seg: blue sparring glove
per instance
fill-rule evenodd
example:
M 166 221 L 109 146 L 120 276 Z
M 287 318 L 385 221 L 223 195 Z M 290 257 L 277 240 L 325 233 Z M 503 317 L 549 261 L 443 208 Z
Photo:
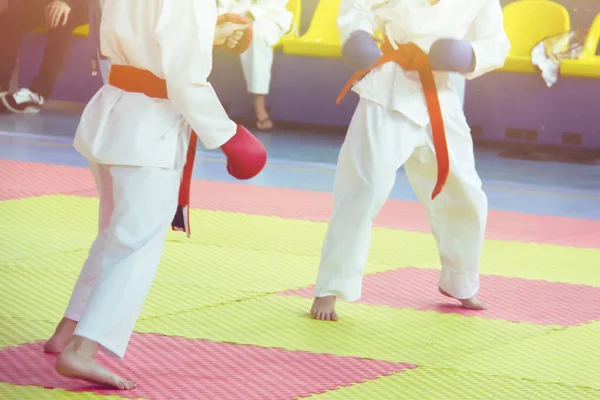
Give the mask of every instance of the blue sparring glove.
M 429 56 L 430 63 L 434 71 L 442 71 L 464 73 L 469 73 L 474 71 L 475 67 L 475 54 L 472 46 L 468 41 L 456 39 L 439 39 L 433 43 L 430 49 Z
M 373 36 L 367 32 L 363 31 L 354 31 L 342 46 L 342 58 L 343 62 L 355 71 L 369 68 L 376 64 L 381 55 L 381 52 L 377 43 Z

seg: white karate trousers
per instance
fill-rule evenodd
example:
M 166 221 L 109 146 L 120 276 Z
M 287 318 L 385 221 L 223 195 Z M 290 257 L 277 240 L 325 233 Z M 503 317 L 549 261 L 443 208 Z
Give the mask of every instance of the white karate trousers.
M 261 95 L 267 95 L 269 92 L 274 54 L 273 46 L 275 46 L 283 34 L 282 30 L 278 24 L 272 20 L 267 18 L 257 19 L 253 24 L 253 39 L 248 49 L 240 55 L 241 63 L 247 87 L 247 91 L 252 94 Z
M 339 155 L 333 192 L 334 208 L 322 250 L 322 256 L 315 291 L 315 297 L 334 296 L 346 301 L 356 301 L 361 297 L 362 277 L 368 254 L 373 221 L 390 194 L 395 182 L 397 171 L 403 164 L 409 180 L 421 203 L 426 207 L 431 229 L 437 242 L 442 266 L 439 286 L 455 298 L 466 299 L 475 295 L 479 289 L 479 260 L 484 238 L 487 215 L 487 199 L 482 189 L 482 183 L 475 169 L 473 146 L 469 128 L 457 100 L 458 111 L 444 119 L 450 156 L 450 176 L 442 192 L 432 201 L 431 195 L 437 176 L 437 167 L 429 128 L 417 125 L 403 115 L 368 100 L 361 99 L 353 117 Z M 397 243 L 401 254 L 402 243 Z
M 74 289 L 64 317 L 79 322 L 73 334 L 99 343 L 103 350 L 119 358 L 123 358 L 141 308 L 153 281 L 163 250 L 166 232 L 175 214 L 182 170 L 148 167 L 137 167 L 102 165 L 91 162 L 90 166 L 94 176 L 100 197 L 98 235 L 91 248 Z

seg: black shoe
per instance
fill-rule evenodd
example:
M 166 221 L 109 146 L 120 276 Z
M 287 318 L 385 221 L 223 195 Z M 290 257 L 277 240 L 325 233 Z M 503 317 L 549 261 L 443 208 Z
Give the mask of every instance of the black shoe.
M 0 106 L 6 111 L 19 114 L 31 114 L 39 112 L 44 102 L 44 98 L 28 89 L 20 89 L 13 93 L 8 93 L 0 94 Z

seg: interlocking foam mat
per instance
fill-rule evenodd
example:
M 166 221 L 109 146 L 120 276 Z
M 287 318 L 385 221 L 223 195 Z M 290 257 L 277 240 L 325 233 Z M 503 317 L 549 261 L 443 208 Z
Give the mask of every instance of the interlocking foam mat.
M 491 308 L 484 312 L 466 311 L 437 293 L 438 260 L 434 241 L 428 233 L 422 209 L 416 203 L 390 202 L 376 223 L 362 298 L 358 303 L 337 305 L 341 321 L 329 323 L 310 320 L 308 313 L 331 201 L 327 194 L 228 183 L 194 182 L 193 236 L 189 241 L 182 233 L 169 232 L 161 266 L 141 314 L 125 360 L 121 363 L 101 356 L 101 361 L 125 376 L 136 379 L 140 386 L 131 392 L 116 392 L 61 378 L 52 369 L 54 357 L 43 353 L 42 346 L 60 319 L 96 231 L 97 203 L 92 177 L 86 169 L 2 161 L 0 165 L 13 173 L 0 175 L 0 399 L 289 399 L 297 398 L 358 399 L 600 399 L 600 246 L 598 221 L 491 212 L 489 233 L 481 263 L 483 298 Z

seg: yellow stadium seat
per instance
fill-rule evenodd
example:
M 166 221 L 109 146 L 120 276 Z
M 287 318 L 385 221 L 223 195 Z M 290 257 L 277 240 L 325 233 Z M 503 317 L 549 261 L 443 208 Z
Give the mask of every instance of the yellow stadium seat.
M 560 69 L 561 75 L 568 76 L 575 76 L 593 78 L 600 78 L 600 55 L 596 55 L 600 40 L 600 14 L 598 14 L 595 19 L 589 31 L 582 53 L 578 59 L 567 59 L 561 61 Z
M 511 50 L 502 70 L 511 72 L 530 73 L 535 73 L 536 71 L 531 62 L 531 51 L 536 44 L 547 37 L 565 32 L 570 30 L 570 19 L 568 11 L 560 4 L 547 0 L 529 0 L 510 3 L 503 8 L 505 30 L 511 43 Z
M 77 27 L 73 32 L 74 35 L 79 37 L 83 37 L 85 38 L 89 37 L 89 26 L 87 23 L 86 25 L 82 25 Z
M 283 50 L 285 54 L 318 57 L 340 58 L 341 54 L 341 42 L 337 26 L 337 19 L 339 7 L 341 0 L 321 0 L 317 5 L 308 30 L 303 36 L 295 38 L 291 38 L 283 43 Z
M 287 4 L 287 8 L 293 15 L 292 30 L 283 36 L 275 47 L 283 46 L 284 42 L 298 38 L 298 32 L 301 22 L 301 15 L 302 5 L 301 0 L 289 0 Z
M 85 38 L 89 37 L 89 26 L 87 23 L 86 25 L 82 25 L 77 27 L 73 32 L 74 36 L 81 37 Z M 45 26 L 38 27 L 35 31 L 39 33 L 46 33 L 47 30 Z

